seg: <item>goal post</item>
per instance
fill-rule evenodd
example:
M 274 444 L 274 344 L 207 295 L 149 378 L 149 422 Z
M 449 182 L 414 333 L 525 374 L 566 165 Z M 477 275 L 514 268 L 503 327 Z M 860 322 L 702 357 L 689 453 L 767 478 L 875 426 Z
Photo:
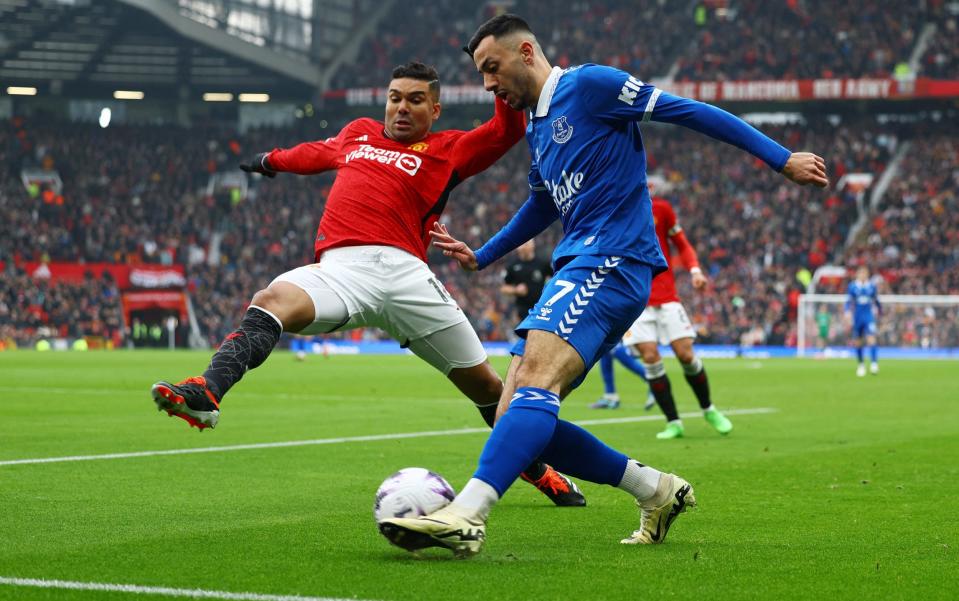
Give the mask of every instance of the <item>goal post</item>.
M 880 346 L 919 351 L 918 355 L 938 350 L 959 353 L 959 295 L 879 295 L 879 301 L 883 308 L 882 315 L 877 316 L 877 339 Z M 798 357 L 808 356 L 810 350 L 826 352 L 837 347 L 848 348 L 852 341 L 844 308 L 848 297 L 844 294 L 814 294 L 801 294 L 798 299 L 796 337 Z

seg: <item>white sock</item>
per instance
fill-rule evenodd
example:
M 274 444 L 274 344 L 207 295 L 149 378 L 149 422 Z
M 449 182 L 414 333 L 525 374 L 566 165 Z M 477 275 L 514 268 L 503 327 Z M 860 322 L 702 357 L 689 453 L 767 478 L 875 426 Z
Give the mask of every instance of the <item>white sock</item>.
M 690 363 L 686 364 L 682 364 L 683 369 L 685 374 L 692 376 L 700 373 L 703 369 L 703 364 L 701 360 L 698 356 L 694 355 L 693 359 Z
M 630 459 L 627 464 L 623 477 L 618 487 L 630 493 L 639 501 L 644 501 L 653 497 L 656 492 L 662 472 L 651 467 L 642 465 L 634 460 Z
M 603 398 L 608 401 L 620 401 L 618 393 L 604 393 Z
M 703 409 L 704 414 L 705 413 L 714 409 L 715 409 L 714 405 L 711 403 L 707 408 Z
M 467 517 L 477 518 L 485 522 L 493 505 L 499 500 L 499 496 L 494 488 L 486 482 L 472 477 L 463 489 L 455 498 L 452 504 L 456 506 L 451 509 L 458 510 Z

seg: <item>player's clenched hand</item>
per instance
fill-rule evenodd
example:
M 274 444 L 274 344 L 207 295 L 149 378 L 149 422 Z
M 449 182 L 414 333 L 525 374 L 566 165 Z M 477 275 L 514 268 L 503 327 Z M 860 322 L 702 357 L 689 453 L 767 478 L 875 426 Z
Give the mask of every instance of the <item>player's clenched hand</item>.
M 825 164 L 824 159 L 812 153 L 805 152 L 792 153 L 782 171 L 783 175 L 792 181 L 800 185 L 813 184 L 824 189 L 828 184 L 828 179 L 826 175 Z
M 259 173 L 271 178 L 275 177 L 277 172 L 272 169 L 271 168 L 267 158 L 268 153 L 259 153 L 248 163 L 242 163 L 239 165 L 241 170 L 250 173 L 254 172 Z
M 445 256 L 451 257 L 457 261 L 464 270 L 471 271 L 475 271 L 479 268 L 474 252 L 463 242 L 452 237 L 445 226 L 439 222 L 435 222 L 430 232 L 433 245 L 442 250 Z

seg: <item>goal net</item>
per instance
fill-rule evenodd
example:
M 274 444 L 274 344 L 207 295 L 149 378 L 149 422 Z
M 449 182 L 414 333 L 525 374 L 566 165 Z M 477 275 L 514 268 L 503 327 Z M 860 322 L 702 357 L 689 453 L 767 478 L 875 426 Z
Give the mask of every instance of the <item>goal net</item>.
M 880 346 L 900 350 L 902 356 L 951 356 L 959 359 L 959 295 L 880 295 L 879 300 L 882 307 L 882 315 L 877 316 L 877 339 Z M 804 294 L 799 297 L 797 312 L 797 356 L 847 356 L 852 343 L 851 319 L 845 311 L 846 294 Z

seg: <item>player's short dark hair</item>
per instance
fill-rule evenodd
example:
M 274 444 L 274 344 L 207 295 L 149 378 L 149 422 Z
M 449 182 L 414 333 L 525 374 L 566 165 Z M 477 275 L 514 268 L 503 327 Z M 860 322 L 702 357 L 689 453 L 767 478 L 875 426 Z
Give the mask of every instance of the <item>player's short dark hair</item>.
M 463 50 L 472 57 L 476 49 L 482 40 L 490 35 L 496 38 L 502 37 L 517 32 L 523 32 L 533 35 L 533 32 L 528 23 L 522 18 L 514 14 L 506 13 L 491 18 L 479 27 Z
M 405 64 L 395 67 L 392 72 L 392 79 L 405 78 L 414 79 L 428 82 L 430 92 L 437 103 L 440 97 L 440 83 L 438 71 L 433 67 L 417 61 L 410 61 Z

